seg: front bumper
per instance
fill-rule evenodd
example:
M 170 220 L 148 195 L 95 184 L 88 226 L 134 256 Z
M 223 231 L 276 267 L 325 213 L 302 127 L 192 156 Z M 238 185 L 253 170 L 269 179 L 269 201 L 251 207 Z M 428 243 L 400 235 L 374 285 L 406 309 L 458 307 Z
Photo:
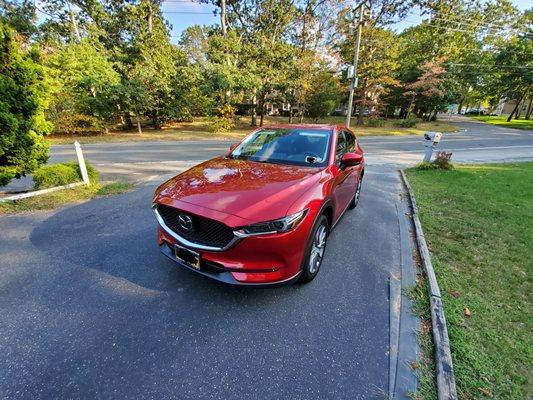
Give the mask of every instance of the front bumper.
M 313 224 L 314 216 L 309 213 L 296 229 L 283 233 L 260 236 L 253 236 L 241 239 L 229 248 L 223 251 L 211 251 L 196 248 L 192 249 L 200 254 L 202 263 L 199 271 L 176 259 L 173 251 L 174 243 L 184 247 L 188 247 L 159 224 L 158 229 L 158 243 L 163 254 L 180 265 L 206 276 L 229 284 L 252 285 L 269 285 L 292 282 L 299 277 L 309 233 Z
M 263 273 L 261 277 L 256 272 L 253 281 L 245 280 L 237 280 L 232 272 L 226 270 L 217 265 L 210 262 L 202 261 L 202 265 L 200 271 L 180 261 L 175 256 L 171 244 L 164 244 L 160 246 L 161 252 L 167 257 L 182 267 L 186 268 L 199 274 L 224 283 L 232 285 L 249 286 L 265 286 L 287 284 L 294 282 L 300 277 L 300 271 L 295 276 L 276 281 L 272 279 L 271 273 Z M 238 272 L 238 276 L 242 279 L 244 274 Z

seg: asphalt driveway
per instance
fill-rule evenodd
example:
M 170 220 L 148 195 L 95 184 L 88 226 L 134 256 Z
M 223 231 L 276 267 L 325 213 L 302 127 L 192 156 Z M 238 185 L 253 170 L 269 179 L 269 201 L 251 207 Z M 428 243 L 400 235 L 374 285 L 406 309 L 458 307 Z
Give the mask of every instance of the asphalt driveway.
M 160 254 L 155 241 L 155 220 L 150 209 L 150 199 L 156 184 L 147 184 L 122 196 L 101 198 L 52 212 L 0 217 L 2 237 L 0 250 L 0 398 L 64 398 L 295 399 L 355 399 L 382 398 L 388 389 L 389 309 L 389 275 L 398 272 L 400 261 L 396 204 L 399 185 L 395 170 L 369 168 L 358 209 L 348 212 L 332 234 L 322 269 L 318 277 L 311 284 L 265 289 L 248 289 L 225 286 L 180 268 Z

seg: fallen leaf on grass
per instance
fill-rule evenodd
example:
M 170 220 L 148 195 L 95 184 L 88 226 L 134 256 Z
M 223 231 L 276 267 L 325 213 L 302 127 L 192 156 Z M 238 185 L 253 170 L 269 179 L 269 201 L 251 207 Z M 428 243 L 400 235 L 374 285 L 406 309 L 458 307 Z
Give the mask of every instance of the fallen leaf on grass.
M 465 309 L 465 315 L 466 317 L 470 317 L 471 316 L 471 312 L 469 308 L 467 306 Z
M 411 368 L 414 370 L 418 369 L 420 366 L 420 364 L 418 362 L 414 361 L 410 363 Z
M 457 291 L 455 290 L 451 292 L 451 294 L 454 298 L 458 298 L 460 297 L 460 293 Z
M 489 389 L 478 387 L 478 390 L 486 396 L 491 398 L 493 397 L 493 393 Z

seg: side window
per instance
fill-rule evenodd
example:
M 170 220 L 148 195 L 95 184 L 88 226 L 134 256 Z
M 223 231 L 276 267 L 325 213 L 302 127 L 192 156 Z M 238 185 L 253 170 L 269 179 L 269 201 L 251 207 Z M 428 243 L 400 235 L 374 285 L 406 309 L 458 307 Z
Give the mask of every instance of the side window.
M 345 135 L 346 134 L 342 131 L 338 133 L 337 141 L 336 156 L 336 161 L 337 165 L 340 165 L 343 154 L 347 152 L 347 144 Z
M 354 135 L 350 132 L 345 131 L 347 132 L 345 132 L 347 142 L 347 146 L 348 152 L 354 152 L 356 147 L 355 142 L 356 144 L 356 140 Z

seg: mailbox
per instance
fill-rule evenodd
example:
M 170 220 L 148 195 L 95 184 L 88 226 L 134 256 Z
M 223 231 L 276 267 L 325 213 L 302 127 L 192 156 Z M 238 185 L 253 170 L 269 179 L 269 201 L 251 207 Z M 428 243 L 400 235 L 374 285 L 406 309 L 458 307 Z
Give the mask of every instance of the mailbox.
M 441 139 L 442 135 L 442 133 L 438 132 L 426 132 L 424 135 L 424 143 L 425 149 L 424 162 L 430 162 L 434 150 L 437 146 Z

